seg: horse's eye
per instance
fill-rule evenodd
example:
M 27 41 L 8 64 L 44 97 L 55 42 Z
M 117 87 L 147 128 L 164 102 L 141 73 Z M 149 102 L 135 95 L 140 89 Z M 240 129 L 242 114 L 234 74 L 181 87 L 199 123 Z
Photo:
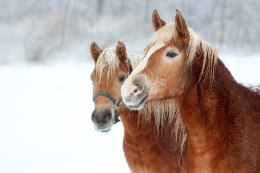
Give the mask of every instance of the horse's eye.
M 125 76 L 123 75 L 122 75 L 120 77 L 119 75 L 119 80 L 122 84 L 125 80 Z
M 173 58 L 178 55 L 174 52 L 172 51 L 168 51 L 170 52 L 167 52 L 166 56 L 170 58 Z

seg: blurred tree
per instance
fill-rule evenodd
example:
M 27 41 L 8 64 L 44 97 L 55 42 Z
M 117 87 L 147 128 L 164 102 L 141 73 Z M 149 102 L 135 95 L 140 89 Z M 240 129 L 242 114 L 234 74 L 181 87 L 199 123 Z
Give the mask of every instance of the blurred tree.
M 95 40 L 99 41 L 105 45 L 110 45 L 119 39 L 132 43 L 128 46 L 134 50 L 142 50 L 152 33 L 151 20 L 151 14 L 153 9 L 157 9 L 162 18 L 168 22 L 173 22 L 176 7 L 180 10 L 185 18 L 188 25 L 206 40 L 216 45 L 218 49 L 235 49 L 240 50 L 259 51 L 260 39 L 256 36 L 260 35 L 260 0 L 211 0 L 200 0 L 199 4 L 196 0 L 133 0 L 129 1 L 119 0 L 111 0 L 107 1 L 103 0 L 36 0 L 28 0 L 24 1 L 18 0 L 0 0 L 0 6 L 3 7 L 0 13 L 0 58 L 9 58 L 15 52 L 20 52 L 18 57 L 24 57 L 28 59 L 27 55 L 31 55 L 37 59 L 44 59 L 45 56 L 56 55 L 64 50 L 73 52 L 78 51 L 85 50 L 85 45 Z
M 120 3 L 120 7 L 119 12 L 120 10 L 120 15 L 124 15 L 125 11 L 125 7 L 126 1 L 122 0 Z
M 96 11 L 96 13 L 98 17 L 102 15 L 103 13 L 104 4 L 104 0 L 97 0 Z
M 63 29 L 61 36 L 60 48 L 63 49 L 66 38 L 66 35 L 69 31 L 68 23 L 70 22 L 70 17 L 71 19 L 72 12 L 74 1 L 75 0 L 67 0 L 67 4 L 65 12 L 65 19 Z
M 226 18 L 225 12 L 226 14 L 226 1 L 221 1 L 221 5 L 220 10 L 221 8 L 220 13 L 220 32 L 219 43 L 222 44 L 224 43 L 225 33 L 225 23 L 226 19 L 225 16 Z
M 147 23 L 149 18 L 151 14 L 150 13 L 150 9 L 149 11 L 150 7 L 150 1 L 149 0 L 145 0 L 145 4 L 144 17 L 144 22 Z

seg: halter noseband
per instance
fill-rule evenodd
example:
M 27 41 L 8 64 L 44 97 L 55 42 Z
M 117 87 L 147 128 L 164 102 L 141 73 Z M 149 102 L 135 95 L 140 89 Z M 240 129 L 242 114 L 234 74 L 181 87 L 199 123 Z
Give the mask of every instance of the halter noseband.
M 121 99 L 117 102 L 115 98 L 110 94 L 108 92 L 100 91 L 102 92 L 98 92 L 93 98 L 93 101 L 95 101 L 98 96 L 103 96 L 107 98 L 111 101 L 112 101 L 112 102 L 115 106 L 115 111 L 114 124 L 115 124 L 120 121 L 119 118 L 118 112 L 118 108 L 120 107 L 122 103 L 122 99 Z

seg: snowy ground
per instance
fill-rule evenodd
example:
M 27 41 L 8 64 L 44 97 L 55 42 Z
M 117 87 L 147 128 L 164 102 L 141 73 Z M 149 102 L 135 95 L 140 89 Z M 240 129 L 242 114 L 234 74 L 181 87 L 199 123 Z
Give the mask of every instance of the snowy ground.
M 124 156 L 122 147 L 123 131 L 122 123 L 118 123 L 109 133 L 104 133 L 96 132 L 90 119 L 91 113 L 93 109 L 92 96 L 91 92 L 92 88 L 89 75 L 93 65 L 79 64 L 70 64 L 43 65 L 18 65 L 0 66 L 0 172 L 3 173 L 88 173 L 96 173 L 111 172 L 116 173 L 129 172 Z M 225 62 L 237 80 L 247 84 L 260 84 L 260 56 L 252 56 L 247 58 L 239 59 L 233 57 L 225 58 Z

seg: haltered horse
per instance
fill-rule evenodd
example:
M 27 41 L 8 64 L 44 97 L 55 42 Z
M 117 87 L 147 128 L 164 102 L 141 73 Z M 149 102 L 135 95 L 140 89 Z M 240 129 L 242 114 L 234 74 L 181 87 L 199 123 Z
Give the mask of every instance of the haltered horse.
M 132 69 L 136 67 L 141 60 L 141 57 L 132 55 L 127 55 L 125 45 L 121 42 L 119 42 L 115 50 L 110 48 L 102 50 L 96 43 L 92 43 L 90 49 L 92 57 L 95 63 L 95 67 L 91 75 L 91 79 L 93 80 L 93 98 L 95 105 L 95 109 L 92 114 L 92 120 L 97 130 L 102 131 L 108 131 L 117 120 L 119 114 L 124 127 L 124 137 L 123 148 L 127 162 L 132 172 L 137 173 L 174 173 L 178 172 L 177 168 L 178 161 L 175 156 L 179 151 L 179 148 L 169 147 L 172 144 L 178 143 L 177 137 L 172 134 L 167 128 L 167 126 L 161 127 L 162 120 L 155 119 L 150 115 L 154 112 L 160 117 L 160 113 L 158 108 L 150 107 L 149 111 L 132 111 L 121 105 L 121 95 L 120 90 L 121 86 L 132 70 Z M 181 129 L 177 129 L 179 136 L 182 136 Z M 160 135 L 157 131 L 162 131 L 164 135 Z M 149 122 L 143 120 L 144 118 L 149 119 Z M 169 109 L 169 111 L 175 111 L 175 109 Z
M 236 82 L 229 71 L 218 57 L 216 50 L 208 43 L 199 37 L 195 32 L 188 28 L 184 19 L 177 9 L 174 23 L 166 24 L 160 17 L 155 10 L 153 14 L 153 26 L 155 31 L 149 44 L 147 45 L 144 58 L 125 81 L 121 88 L 123 100 L 128 107 L 135 110 L 148 109 L 146 104 L 157 106 L 159 104 L 165 113 L 164 116 L 171 117 L 167 125 L 176 130 L 176 125 L 182 126 L 187 135 L 186 142 L 182 150 L 182 160 L 179 166 L 181 172 L 207 173 L 214 172 L 218 173 L 231 172 L 260 172 L 260 95 Z M 172 107 L 176 108 L 175 113 L 169 113 L 168 109 Z M 177 119 L 182 122 L 176 122 Z

